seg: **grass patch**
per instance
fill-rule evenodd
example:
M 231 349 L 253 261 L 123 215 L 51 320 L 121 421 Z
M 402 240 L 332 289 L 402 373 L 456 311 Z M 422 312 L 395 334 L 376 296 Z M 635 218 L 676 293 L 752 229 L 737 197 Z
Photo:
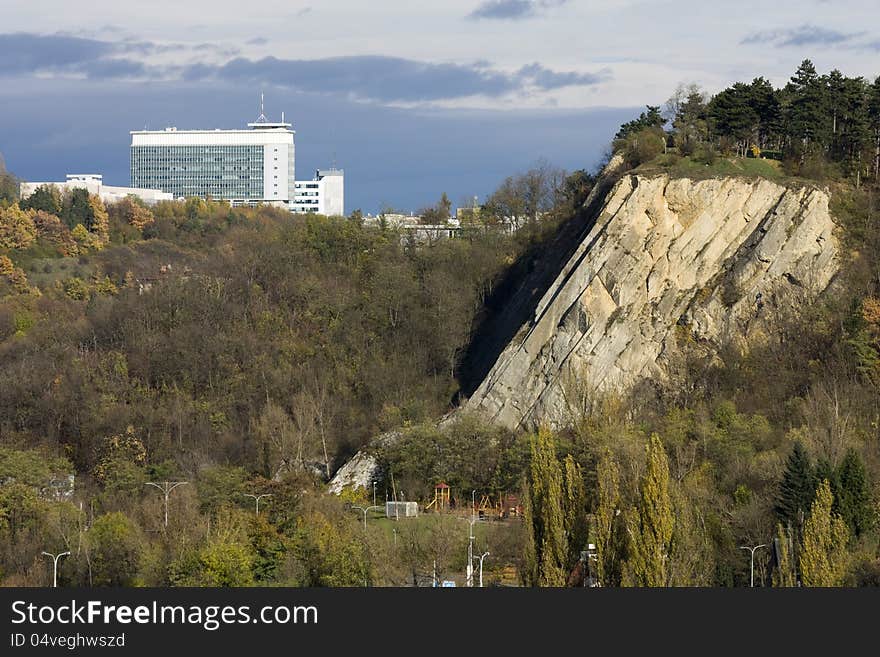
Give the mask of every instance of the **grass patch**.
M 781 182 L 789 178 L 782 170 L 779 161 L 765 159 L 730 157 L 718 157 L 711 165 L 691 157 L 683 157 L 673 153 L 667 153 L 637 167 L 633 172 L 645 174 L 664 173 L 676 178 L 704 179 L 731 176 L 753 178 L 763 178 Z

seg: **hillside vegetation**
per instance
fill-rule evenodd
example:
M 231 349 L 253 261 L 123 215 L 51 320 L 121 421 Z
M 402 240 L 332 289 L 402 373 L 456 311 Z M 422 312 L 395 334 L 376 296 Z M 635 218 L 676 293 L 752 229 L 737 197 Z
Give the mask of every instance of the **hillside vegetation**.
M 376 485 L 380 504 L 388 490 L 427 502 L 440 479 L 450 483 L 460 507 L 469 505 L 471 492 L 520 495 L 526 522 L 487 527 L 479 542 L 491 541 L 490 582 L 509 564 L 528 585 L 560 586 L 577 580 L 577 562 L 588 541 L 598 547 L 590 574 L 604 585 L 749 585 L 749 559 L 741 545 L 769 544 L 755 554 L 757 585 L 863 585 L 880 583 L 880 415 L 880 231 L 877 224 L 880 139 L 880 82 L 818 74 L 806 61 L 785 88 L 776 90 L 761 78 L 709 97 L 691 88 L 622 127 L 614 144 L 631 169 L 774 177 L 828 185 L 847 254 L 832 294 L 780 322 L 770 340 L 743 351 L 708 355 L 694 348 L 669 386 L 647 384 L 630 395 L 588 399 L 570 427 L 509 431 L 470 417 L 436 428 L 451 399 L 486 369 L 478 345 L 500 348 L 487 332 L 521 291 L 520 282 L 575 230 L 592 176 L 541 176 L 543 193 L 529 187 L 539 176 L 510 178 L 486 203 L 486 216 L 521 214 L 529 219 L 515 235 L 476 227 L 457 239 L 416 247 L 394 231 L 361 226 L 358 212 L 349 218 L 297 217 L 268 208 L 238 208 L 196 199 L 147 207 L 130 200 L 106 207 L 95 197 L 44 190 L 19 202 L 14 177 L 0 171 L 0 532 L 0 581 L 7 585 L 47 584 L 43 551 L 71 550 L 59 573 L 61 585 L 348 585 L 413 583 L 437 561 L 440 577 L 462 570 L 467 538 L 462 524 L 439 519 L 401 526 L 398 536 L 346 507 L 346 501 L 372 502 L 371 491 L 347 492 L 342 499 L 322 494 L 325 479 L 343 460 L 383 430 L 401 428 L 401 440 L 376 448 L 386 474 Z M 67 472 L 77 474 L 73 496 L 47 494 L 46 480 Z M 173 491 L 167 528 L 160 493 L 145 482 L 188 481 Z M 270 493 L 256 514 L 251 494 Z M 515 316 L 530 305 L 517 302 Z

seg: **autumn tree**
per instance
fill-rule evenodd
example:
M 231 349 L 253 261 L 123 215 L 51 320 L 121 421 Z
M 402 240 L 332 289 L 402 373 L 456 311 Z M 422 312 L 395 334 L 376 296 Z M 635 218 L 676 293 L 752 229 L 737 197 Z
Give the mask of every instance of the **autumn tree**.
M 36 240 L 37 231 L 31 216 L 16 205 L 12 205 L 6 208 L 0 208 L 0 249 L 25 249 Z
M 618 465 L 611 452 L 607 449 L 603 454 L 597 466 L 598 502 L 595 513 L 595 542 L 597 555 L 597 577 L 600 585 L 607 586 L 615 582 L 619 571 L 619 526 L 618 517 L 620 513 L 620 479 Z
M 783 528 L 782 523 L 777 523 L 776 532 L 772 545 L 774 568 L 772 575 L 772 582 L 774 587 L 794 587 L 798 585 L 796 566 L 796 545 L 792 538 L 790 531 Z
M 671 544 L 675 522 L 669 488 L 669 470 L 668 459 L 658 434 L 652 434 L 646 447 L 647 459 L 646 469 L 640 481 L 637 506 L 630 514 L 628 529 L 630 537 L 630 549 L 624 572 L 624 584 L 631 586 L 660 587 L 669 585 Z
M 849 533 L 845 522 L 840 516 L 832 512 L 833 500 L 830 483 L 823 479 L 816 491 L 815 499 L 810 509 L 810 513 L 805 523 L 799 559 L 799 563 L 802 580 L 805 586 L 821 587 L 842 586 L 849 558 L 846 549 Z
M 132 586 L 137 580 L 141 547 L 141 540 L 138 528 L 130 518 L 121 512 L 113 512 L 97 517 L 88 532 L 88 546 L 92 577 L 92 583 L 97 586 Z
M 565 505 L 563 493 L 563 471 L 557 456 L 554 436 L 549 429 L 543 428 L 532 438 L 530 468 L 525 493 L 527 500 L 525 507 L 525 525 L 527 536 L 527 552 L 526 579 L 530 586 L 564 586 L 567 578 L 566 563 L 568 551 L 565 529 Z
M 568 548 L 567 565 L 575 563 L 580 557 L 580 552 L 586 548 L 588 532 L 586 510 L 586 493 L 582 468 L 575 460 L 573 456 L 568 454 L 563 461 L 564 481 L 564 524 Z

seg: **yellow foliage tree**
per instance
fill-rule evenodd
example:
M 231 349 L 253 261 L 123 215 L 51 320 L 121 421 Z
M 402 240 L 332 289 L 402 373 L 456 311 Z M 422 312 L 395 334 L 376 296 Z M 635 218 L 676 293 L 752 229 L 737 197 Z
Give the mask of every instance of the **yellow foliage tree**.
M 842 586 L 848 563 L 848 554 L 846 549 L 849 533 L 845 522 L 839 515 L 832 513 L 833 497 L 828 480 L 823 480 L 819 486 L 808 518 L 805 523 L 799 562 L 803 586 L 822 587 Z
M 9 249 L 21 249 L 26 248 L 36 240 L 37 234 L 36 228 L 30 215 L 14 204 L 4 209 L 0 207 L 0 248 Z
M 631 513 L 629 518 L 630 554 L 624 569 L 624 584 L 630 586 L 658 587 L 670 585 L 670 559 L 675 520 L 669 488 L 669 469 L 667 456 L 658 434 L 652 434 L 647 447 L 647 467 L 640 484 L 638 506 Z
M 99 196 L 95 195 L 89 195 L 89 204 L 93 217 L 91 232 L 97 237 L 100 244 L 98 248 L 101 248 L 109 242 L 109 216 L 105 207 Z

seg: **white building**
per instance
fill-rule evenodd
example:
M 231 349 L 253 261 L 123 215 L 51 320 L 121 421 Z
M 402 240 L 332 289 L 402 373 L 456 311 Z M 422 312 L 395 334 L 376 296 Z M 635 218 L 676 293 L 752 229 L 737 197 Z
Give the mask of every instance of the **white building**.
M 155 131 L 131 131 L 131 184 L 163 190 L 177 197 L 207 197 L 229 201 L 234 205 L 265 203 L 289 208 L 294 196 L 295 164 L 294 131 L 290 123 L 280 122 L 269 122 L 262 113 L 257 121 L 247 124 L 247 129 L 221 130 L 179 130 L 173 127 Z
M 173 194 L 154 189 L 130 187 L 107 186 L 103 184 L 103 178 L 101 174 L 67 174 L 65 182 L 21 182 L 20 187 L 20 195 L 23 199 L 32 195 L 38 187 L 46 185 L 54 186 L 63 192 L 72 189 L 85 189 L 90 194 L 98 196 L 105 203 L 111 203 L 119 201 L 131 195 L 136 196 L 146 203 L 151 205 L 164 200 L 173 200 Z
M 325 170 L 317 170 L 314 179 L 309 181 L 296 181 L 294 198 L 291 210 L 296 213 L 315 213 L 330 216 L 344 216 L 344 170 L 332 168 Z

